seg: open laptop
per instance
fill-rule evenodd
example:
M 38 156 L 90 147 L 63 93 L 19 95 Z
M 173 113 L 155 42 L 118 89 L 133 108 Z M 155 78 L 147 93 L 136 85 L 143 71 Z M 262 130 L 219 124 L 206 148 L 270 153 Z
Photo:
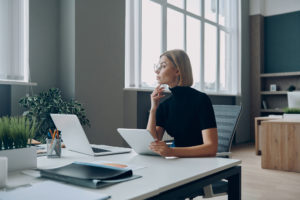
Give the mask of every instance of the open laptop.
M 158 156 L 160 155 L 156 153 L 151 150 L 150 149 L 149 147 L 150 143 L 154 141 L 154 140 L 149 131 L 145 129 L 132 129 L 118 128 L 117 130 L 126 142 L 134 149 L 136 153 L 143 155 L 154 155 Z
M 115 154 L 126 153 L 130 152 L 131 150 L 130 148 L 116 147 L 104 145 L 92 145 L 90 144 L 82 126 L 81 125 L 79 120 L 77 116 L 73 114 L 50 114 L 51 117 L 57 129 L 61 131 L 63 141 L 66 146 L 67 149 L 73 151 L 89 155 L 98 156 Z

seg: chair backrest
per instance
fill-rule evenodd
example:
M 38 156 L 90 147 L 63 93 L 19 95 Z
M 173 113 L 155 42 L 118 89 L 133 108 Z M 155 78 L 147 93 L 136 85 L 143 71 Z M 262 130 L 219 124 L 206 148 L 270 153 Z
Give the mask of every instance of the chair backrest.
M 218 152 L 230 152 L 231 147 L 236 128 L 239 118 L 241 111 L 241 106 L 237 105 L 213 105 L 217 126 L 218 132 Z

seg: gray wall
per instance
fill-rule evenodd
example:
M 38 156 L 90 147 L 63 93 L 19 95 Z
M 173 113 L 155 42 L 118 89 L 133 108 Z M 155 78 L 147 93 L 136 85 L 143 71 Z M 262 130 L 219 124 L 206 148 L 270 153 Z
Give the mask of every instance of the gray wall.
M 125 41 L 125 0 L 77 0 L 75 7 L 75 44 L 76 48 L 75 57 L 75 96 L 79 101 L 83 103 L 87 111 L 87 115 L 91 122 L 92 126 L 87 132 L 90 141 L 97 143 L 105 143 L 109 145 L 122 145 L 123 141 L 115 129 L 123 126 L 123 106 L 124 69 Z
M 11 99 L 11 86 L 9 85 L 0 85 L 0 117 L 3 116 L 5 116 L 10 115 Z
M 58 32 L 59 24 L 59 0 L 29 0 L 29 8 L 30 12 L 29 19 L 29 61 L 31 77 L 31 81 L 38 83 L 38 86 L 31 87 L 35 94 L 36 93 L 47 89 L 51 87 L 58 87 L 58 78 L 59 56 L 59 30 Z M 22 110 L 18 104 L 19 99 L 24 96 L 25 96 L 26 92 L 30 92 L 31 88 L 28 86 L 17 86 L 13 85 L 11 88 L 11 114 L 16 115 L 21 114 Z
M 59 39 L 60 43 L 60 65 L 58 77 L 59 77 L 59 82 L 60 88 L 64 97 L 69 98 L 75 98 L 75 0 L 60 0 L 60 35 Z
M 241 17 L 241 97 L 237 99 L 237 104 L 242 104 L 242 111 L 241 115 L 237 129 L 236 139 L 236 143 L 241 143 L 246 142 L 250 140 L 250 123 L 255 123 L 250 120 L 250 68 L 249 61 L 250 63 L 249 54 L 250 54 L 249 49 L 249 0 L 242 0 L 241 3 L 242 16 Z

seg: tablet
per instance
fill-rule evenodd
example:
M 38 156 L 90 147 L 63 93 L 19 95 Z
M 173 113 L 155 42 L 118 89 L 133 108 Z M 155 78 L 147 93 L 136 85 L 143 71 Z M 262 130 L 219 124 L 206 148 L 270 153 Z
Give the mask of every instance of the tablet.
M 136 153 L 143 155 L 153 155 L 160 156 L 160 155 L 150 150 L 149 146 L 151 142 L 155 141 L 151 134 L 148 130 L 144 129 L 132 129 L 118 128 L 117 130 L 123 138 L 129 145 L 132 149 L 134 149 Z

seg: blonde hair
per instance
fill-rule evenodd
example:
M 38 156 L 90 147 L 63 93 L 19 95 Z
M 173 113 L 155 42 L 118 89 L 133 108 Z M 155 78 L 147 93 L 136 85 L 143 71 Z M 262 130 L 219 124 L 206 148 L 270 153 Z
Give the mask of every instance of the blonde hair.
M 160 59 L 162 56 L 166 56 L 173 64 L 179 71 L 180 73 L 178 86 L 192 86 L 193 84 L 193 78 L 192 69 L 189 57 L 188 56 L 185 52 L 185 51 L 178 49 L 173 49 L 175 50 L 171 50 L 167 51 L 160 55 Z

